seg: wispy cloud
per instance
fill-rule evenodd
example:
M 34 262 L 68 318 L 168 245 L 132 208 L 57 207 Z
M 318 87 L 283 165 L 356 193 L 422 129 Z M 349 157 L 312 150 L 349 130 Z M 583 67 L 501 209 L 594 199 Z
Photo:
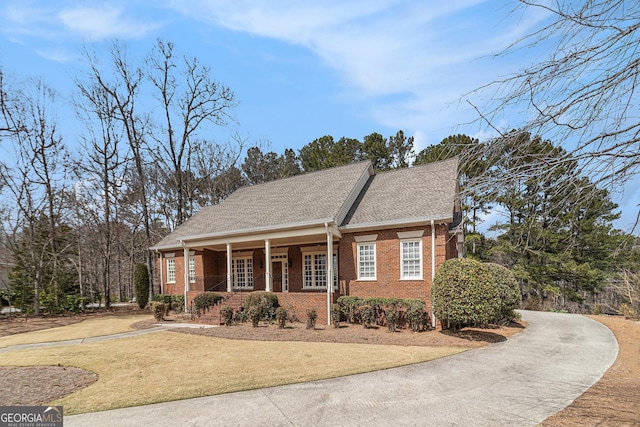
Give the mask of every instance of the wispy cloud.
M 155 22 L 146 22 L 135 19 L 125 14 L 123 7 L 116 7 L 108 5 L 104 5 L 99 7 L 79 7 L 60 11 L 57 16 L 65 27 L 84 37 L 94 40 L 101 40 L 115 37 L 132 38 L 137 38 L 142 37 L 152 31 L 158 29 L 161 25 Z
M 409 129 L 431 128 L 451 123 L 451 116 L 461 95 L 495 78 L 497 70 L 507 72 L 504 59 L 500 63 L 491 57 L 524 33 L 539 21 L 540 16 L 525 16 L 517 22 L 497 22 L 494 2 L 483 0 L 461 0 L 437 3 L 394 0 L 362 1 L 333 1 L 318 3 L 303 3 L 293 0 L 277 2 L 261 1 L 247 3 L 231 0 L 212 3 L 204 0 L 172 0 L 171 6 L 185 15 L 229 29 L 280 40 L 287 43 L 308 48 L 341 77 L 344 90 L 352 96 L 370 100 L 368 115 L 386 126 Z M 461 106 L 470 117 L 474 111 L 464 102 Z

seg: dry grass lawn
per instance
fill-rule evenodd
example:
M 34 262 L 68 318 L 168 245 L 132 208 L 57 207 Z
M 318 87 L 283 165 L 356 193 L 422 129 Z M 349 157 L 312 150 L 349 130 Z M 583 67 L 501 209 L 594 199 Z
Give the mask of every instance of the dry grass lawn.
M 49 366 L 54 365 L 78 367 L 97 373 L 99 377 L 97 383 L 52 403 L 56 405 L 64 405 L 66 414 L 89 412 L 280 385 L 342 376 L 422 362 L 465 351 L 466 348 L 413 346 L 397 346 L 311 342 L 296 342 L 242 341 L 168 332 L 159 332 L 151 334 L 94 343 L 15 352 L 0 354 L 0 366 Z M 81 335 L 78 325 L 70 325 L 69 334 Z M 56 340 L 61 338 L 60 331 L 50 330 Z M 52 337 L 41 335 L 40 339 L 54 341 Z
M 133 330 L 131 325 L 140 320 L 141 316 L 123 316 L 103 318 L 90 318 L 79 323 L 31 332 L 0 337 L 0 348 L 3 348 L 15 345 L 60 341 L 87 338 L 115 334 Z

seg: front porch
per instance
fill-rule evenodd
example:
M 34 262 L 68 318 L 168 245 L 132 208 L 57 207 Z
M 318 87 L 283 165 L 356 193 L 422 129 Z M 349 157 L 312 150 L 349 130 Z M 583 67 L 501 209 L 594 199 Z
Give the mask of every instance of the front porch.
M 216 292 L 226 296 L 227 304 L 236 309 L 242 305 L 243 294 L 254 291 L 276 292 L 281 307 L 295 309 L 300 320 L 305 320 L 307 308 L 315 308 L 320 322 L 328 322 L 330 304 L 340 296 L 338 278 L 338 241 L 341 235 L 336 226 L 325 223 L 324 226 L 307 226 L 292 230 L 275 231 L 231 238 L 182 239 L 182 251 L 160 253 L 162 292 L 175 294 L 184 293 L 187 309 L 196 295 L 203 292 Z

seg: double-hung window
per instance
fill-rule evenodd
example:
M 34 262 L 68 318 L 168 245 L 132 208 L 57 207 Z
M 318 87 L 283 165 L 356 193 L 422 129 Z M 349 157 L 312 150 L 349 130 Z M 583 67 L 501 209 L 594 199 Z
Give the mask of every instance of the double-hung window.
M 358 280 L 376 280 L 376 246 L 375 242 L 366 242 L 364 243 L 357 243 L 357 276 Z
M 195 255 L 190 255 L 188 261 L 189 282 L 194 283 L 196 279 L 195 259 Z
M 167 267 L 167 282 L 170 283 L 175 283 L 176 277 L 175 262 L 175 258 L 171 257 L 171 258 L 167 257 L 166 259 Z
M 232 265 L 233 287 L 237 289 L 253 289 L 253 254 L 249 255 L 245 255 L 232 258 Z
M 327 255 L 326 251 L 317 251 L 311 252 L 303 250 L 303 289 L 326 289 L 327 285 Z M 333 285 L 336 289 L 338 284 L 337 259 L 337 253 L 333 253 L 332 267 Z
M 400 241 L 400 257 L 401 279 L 411 279 L 422 280 L 423 276 L 422 267 L 422 239 L 408 239 Z

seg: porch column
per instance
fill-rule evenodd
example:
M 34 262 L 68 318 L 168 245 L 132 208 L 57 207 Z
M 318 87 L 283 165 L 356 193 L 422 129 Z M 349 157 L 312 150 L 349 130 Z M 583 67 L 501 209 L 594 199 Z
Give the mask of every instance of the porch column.
M 271 269 L 271 257 L 270 240 L 266 238 L 265 243 L 265 290 L 268 292 L 272 292 Z
M 230 243 L 226 243 L 227 260 L 227 292 L 231 293 L 232 291 L 232 278 L 233 280 L 232 273 L 232 248 Z
M 184 266 L 183 268 L 184 272 L 183 276 L 184 284 L 184 312 L 187 313 L 187 307 L 189 284 L 189 270 L 188 265 L 189 251 L 187 246 L 185 242 L 181 241 L 183 248 L 183 262 Z
M 160 285 L 160 293 L 163 294 L 163 289 L 164 281 L 163 274 L 164 268 L 163 253 L 158 251 L 155 251 L 158 253 L 159 257 L 159 265 Z
M 326 262 L 327 284 L 327 320 L 329 327 L 331 324 L 331 294 L 333 291 L 333 236 L 331 232 L 329 231 L 327 222 L 325 223 L 325 227 L 327 238 L 327 257 Z

